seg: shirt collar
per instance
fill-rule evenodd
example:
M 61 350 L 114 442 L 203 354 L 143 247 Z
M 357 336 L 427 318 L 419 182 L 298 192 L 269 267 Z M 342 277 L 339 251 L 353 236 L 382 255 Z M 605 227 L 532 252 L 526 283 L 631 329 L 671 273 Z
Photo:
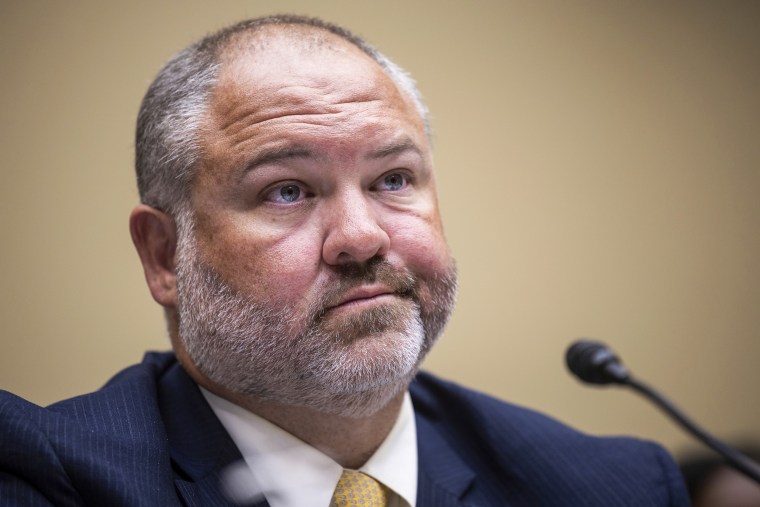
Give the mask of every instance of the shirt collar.
M 225 473 L 225 487 L 234 499 L 248 501 L 266 498 L 271 507 L 328 506 L 343 469 L 339 464 L 323 453 L 263 418 L 201 388 L 202 393 L 243 456 L 245 463 L 238 463 Z M 410 396 L 407 391 L 397 419 L 389 434 L 374 454 L 359 470 L 380 481 L 400 497 L 398 505 L 415 507 L 417 487 L 417 448 L 415 419 Z

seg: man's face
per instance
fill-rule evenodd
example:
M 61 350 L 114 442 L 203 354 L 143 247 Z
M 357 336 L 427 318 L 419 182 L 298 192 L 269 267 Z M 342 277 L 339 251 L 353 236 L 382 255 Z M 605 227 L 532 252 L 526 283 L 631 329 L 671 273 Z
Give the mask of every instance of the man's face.
M 372 413 L 403 389 L 444 326 L 453 305 L 455 282 L 453 263 L 445 243 L 437 203 L 431 155 L 421 118 L 412 104 L 374 62 L 356 48 L 322 33 L 331 44 L 311 44 L 285 34 L 267 38 L 267 47 L 227 58 L 210 102 L 210 113 L 202 137 L 203 162 L 194 181 L 191 202 L 194 226 L 181 229 L 178 258 L 179 355 L 192 362 L 206 379 L 232 392 L 349 415 Z

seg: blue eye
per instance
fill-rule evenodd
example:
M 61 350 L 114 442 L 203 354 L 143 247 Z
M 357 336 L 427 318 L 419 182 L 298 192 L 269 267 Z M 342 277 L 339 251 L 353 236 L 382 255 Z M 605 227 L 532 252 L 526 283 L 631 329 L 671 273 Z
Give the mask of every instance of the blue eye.
M 264 200 L 278 204 L 291 204 L 300 202 L 307 197 L 306 192 L 300 184 L 296 183 L 286 183 L 272 187 L 267 191 L 264 197 Z
M 407 183 L 406 177 L 400 173 L 393 173 L 387 175 L 383 178 L 383 182 L 385 189 L 393 191 L 402 189 Z
M 298 186 L 293 184 L 289 184 L 279 188 L 279 197 L 285 202 L 294 202 L 298 200 L 301 195 L 301 190 Z

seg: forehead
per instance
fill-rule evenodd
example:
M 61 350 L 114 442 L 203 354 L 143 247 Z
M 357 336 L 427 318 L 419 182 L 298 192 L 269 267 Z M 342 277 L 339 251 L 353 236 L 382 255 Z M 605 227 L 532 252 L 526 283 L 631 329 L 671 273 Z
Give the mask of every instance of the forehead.
M 325 167 L 339 167 L 334 163 L 349 163 L 353 168 L 365 167 L 352 164 L 388 147 L 406 144 L 413 146 L 428 166 L 433 162 L 423 121 L 410 97 L 400 91 L 393 81 L 377 63 L 360 49 L 332 33 L 311 29 L 282 30 L 278 26 L 229 43 L 222 57 L 218 80 L 209 100 L 209 107 L 199 138 L 202 154 L 199 170 L 194 174 L 194 191 L 223 192 L 225 188 L 235 188 L 250 167 L 272 155 L 297 151 L 310 153 L 313 160 L 331 161 Z
M 359 48 L 336 35 L 321 29 L 299 26 L 274 26 L 262 28 L 252 34 L 241 34 L 227 44 L 221 58 L 219 78 L 212 94 L 208 119 L 213 126 L 225 128 L 238 120 L 260 122 L 289 115 L 312 114 L 349 113 L 354 105 L 381 105 L 390 116 L 401 114 L 417 126 L 423 125 L 412 99 L 402 92 L 380 66 Z

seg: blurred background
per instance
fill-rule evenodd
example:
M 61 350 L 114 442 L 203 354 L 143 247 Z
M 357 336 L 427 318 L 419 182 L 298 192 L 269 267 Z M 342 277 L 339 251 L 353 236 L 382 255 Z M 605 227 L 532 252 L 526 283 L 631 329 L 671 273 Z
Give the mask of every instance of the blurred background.
M 460 272 L 459 303 L 449 328 L 424 367 L 440 375 L 494 395 L 548 413 L 592 434 L 631 434 L 660 441 L 676 454 L 692 444 L 663 415 L 631 392 L 583 387 L 565 371 L 563 353 L 574 337 L 591 336 L 611 344 L 638 376 L 659 387 L 711 431 L 730 440 L 760 440 L 760 95 L 760 1 L 476 1 L 470 2 L 156 1 L 0 1 L 0 6 L 0 245 L 0 387 L 42 404 L 99 388 L 118 369 L 139 361 L 145 350 L 168 349 L 162 311 L 150 296 L 128 233 L 127 217 L 138 200 L 133 173 L 133 130 L 139 102 L 154 74 L 172 54 L 209 32 L 243 18 L 282 12 L 315 15 L 345 25 L 372 42 L 414 75 L 432 111 L 440 198 L 448 235 Z

